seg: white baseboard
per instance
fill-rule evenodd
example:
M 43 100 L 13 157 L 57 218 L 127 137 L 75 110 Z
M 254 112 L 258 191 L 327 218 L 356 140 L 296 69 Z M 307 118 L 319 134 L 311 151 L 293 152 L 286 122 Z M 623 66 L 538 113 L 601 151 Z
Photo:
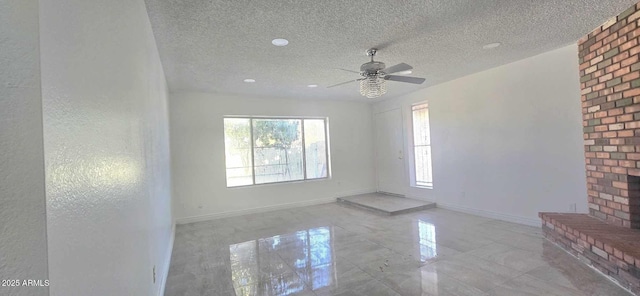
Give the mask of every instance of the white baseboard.
M 436 203 L 435 201 L 428 199 L 426 199 L 426 198 L 413 195 L 406 195 L 405 197 L 407 198 L 423 201 Z
M 490 211 L 471 208 L 450 204 L 445 203 L 437 202 L 437 207 L 445 209 L 464 213 L 471 214 L 483 217 L 495 219 L 510 222 L 531 226 L 537 227 L 541 227 L 541 220 L 538 218 L 528 218 L 517 216 L 501 213 Z
M 169 244 L 170 242 L 169 248 L 165 257 L 165 260 L 161 276 L 161 281 L 157 295 L 159 296 L 163 296 L 165 293 L 166 283 L 168 276 L 172 255 L 173 245 L 174 247 L 175 233 L 176 225 L 174 222 L 172 226 L 172 231 Z
M 281 204 L 261 207 L 230 211 L 195 216 L 180 218 L 176 219 L 176 224 L 185 224 L 204 221 L 243 215 L 260 213 L 293 208 L 329 203 L 336 202 L 337 197 L 342 197 L 376 192 L 376 189 L 364 189 L 362 190 L 358 190 L 342 192 L 337 194 L 334 194 L 330 197 L 298 202 Z

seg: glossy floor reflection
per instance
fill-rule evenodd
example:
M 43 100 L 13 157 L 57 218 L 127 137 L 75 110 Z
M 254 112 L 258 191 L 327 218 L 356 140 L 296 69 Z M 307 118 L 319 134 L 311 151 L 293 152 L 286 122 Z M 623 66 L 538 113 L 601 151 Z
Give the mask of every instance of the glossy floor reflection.
M 433 209 L 397 216 L 380 216 L 334 203 L 177 226 L 172 260 L 165 295 L 361 295 L 563 295 L 631 295 L 563 251 L 543 239 L 540 229 L 439 209 Z

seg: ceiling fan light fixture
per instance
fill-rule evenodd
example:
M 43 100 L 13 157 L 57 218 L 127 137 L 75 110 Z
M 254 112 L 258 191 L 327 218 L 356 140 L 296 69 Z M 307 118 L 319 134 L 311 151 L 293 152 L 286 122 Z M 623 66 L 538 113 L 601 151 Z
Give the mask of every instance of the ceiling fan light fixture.
M 309 84 L 311 85 L 307 85 L 307 87 L 311 88 L 315 88 L 319 86 L 316 84 Z
M 346 70 L 346 71 L 360 74 L 363 78 L 353 80 L 329 86 L 326 88 L 331 88 L 354 82 L 359 82 L 361 95 L 370 98 L 376 98 L 386 94 L 386 80 L 388 80 L 405 83 L 417 84 L 421 84 L 426 80 L 423 78 L 406 76 L 390 75 L 391 74 L 410 74 L 413 67 L 405 63 L 401 63 L 387 68 L 383 62 L 373 60 L 378 49 L 372 48 L 365 53 L 372 58 L 370 62 L 365 63 L 360 66 L 360 72 Z
M 371 75 L 360 81 L 360 94 L 368 98 L 376 98 L 381 96 L 386 93 L 386 83 L 385 79 L 377 75 Z
M 257 81 L 255 79 L 251 79 L 250 78 L 242 80 L 246 83 L 253 83 Z

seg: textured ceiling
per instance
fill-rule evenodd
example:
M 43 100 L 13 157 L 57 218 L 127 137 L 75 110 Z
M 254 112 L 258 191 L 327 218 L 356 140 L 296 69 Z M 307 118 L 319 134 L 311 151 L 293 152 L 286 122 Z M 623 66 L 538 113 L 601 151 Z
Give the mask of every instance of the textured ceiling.
M 358 78 L 358 74 L 342 71 L 335 68 L 359 69 L 360 64 L 368 61 L 365 50 L 371 47 L 379 48 L 377 59 L 390 66 L 404 61 L 415 68 L 412 75 L 428 79 L 422 86 L 388 81 L 386 98 L 394 97 L 446 81 L 571 44 L 611 17 L 631 6 L 636 0 L 434 0 L 427 1 L 397 0 L 374 1 L 354 0 L 146 0 L 147 7 L 171 92 L 200 91 L 219 93 L 301 98 L 354 99 L 363 100 L 355 83 L 327 89 L 326 86 Z M 286 38 L 291 42 L 285 47 L 272 46 L 271 40 L 275 38 Z M 502 46 L 492 50 L 483 50 L 482 45 L 499 41 Z M 256 78 L 255 84 L 243 83 L 244 78 Z M 319 84 L 319 88 L 307 88 L 307 84 Z

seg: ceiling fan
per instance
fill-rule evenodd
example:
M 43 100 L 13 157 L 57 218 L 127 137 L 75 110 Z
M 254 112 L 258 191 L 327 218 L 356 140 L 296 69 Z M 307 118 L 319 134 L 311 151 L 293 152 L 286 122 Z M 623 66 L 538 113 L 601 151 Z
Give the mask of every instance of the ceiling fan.
M 360 93 L 367 98 L 374 98 L 382 96 L 386 93 L 386 80 L 416 84 L 422 84 L 425 80 L 425 78 L 412 77 L 406 76 L 390 75 L 390 74 L 407 71 L 413 69 L 413 67 L 405 63 L 401 63 L 387 68 L 383 62 L 378 61 L 374 61 L 374 57 L 377 51 L 374 47 L 366 51 L 367 55 L 371 57 L 371 61 L 361 65 L 359 72 L 343 69 L 342 70 L 359 74 L 364 77 L 361 78 L 345 82 L 327 87 L 330 88 L 358 81 L 360 82 Z

